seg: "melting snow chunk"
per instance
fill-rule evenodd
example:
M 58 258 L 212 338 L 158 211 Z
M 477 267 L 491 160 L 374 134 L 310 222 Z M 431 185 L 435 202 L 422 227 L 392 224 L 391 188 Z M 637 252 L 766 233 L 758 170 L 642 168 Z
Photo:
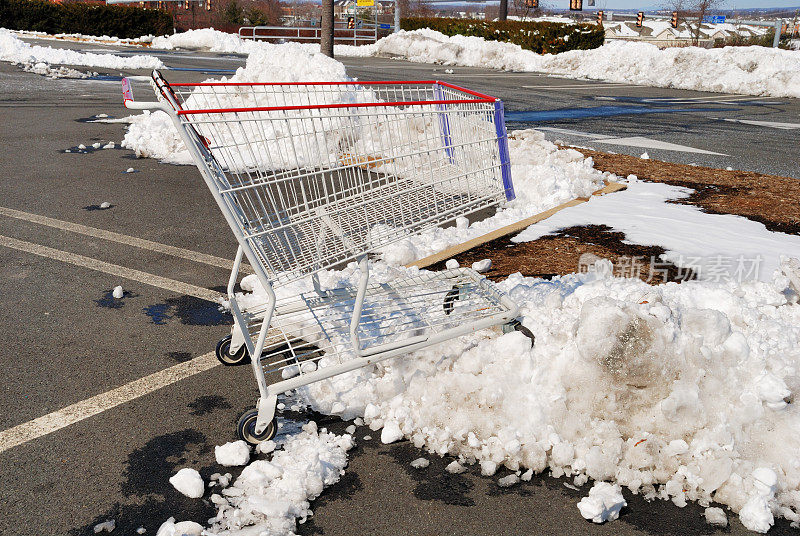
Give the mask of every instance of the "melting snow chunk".
M 115 520 L 112 519 L 98 524 L 94 526 L 93 530 L 95 534 L 102 532 L 111 532 L 115 530 L 116 524 Z
M 414 460 L 410 463 L 411 467 L 416 468 L 414 469 L 419 469 L 428 467 L 430 463 L 428 459 L 420 457 Z
M 118 285 L 113 289 L 112 294 L 113 298 L 117 299 L 121 299 L 124 295 L 124 291 L 122 286 Z
M 191 498 L 199 498 L 203 495 L 205 487 L 203 480 L 198 471 L 191 468 L 182 468 L 168 480 L 177 491 Z
M 588 496 L 583 498 L 577 505 L 583 517 L 596 523 L 602 523 L 609 520 L 614 520 L 618 518 L 621 509 L 627 505 L 621 492 L 620 486 L 611 484 L 606 482 L 596 482 L 594 486 L 590 489 Z
M 646 152 L 639 157 L 644 160 L 649 160 L 650 158 L 649 154 Z
M 131 167 L 129 167 L 126 171 L 126 173 L 131 173 L 135 172 L 135 169 Z
M 501 487 L 510 487 L 520 482 L 520 477 L 515 474 L 511 474 L 501 478 L 498 481 L 498 485 Z
M 156 536 L 201 536 L 203 530 L 202 526 L 195 522 L 189 521 L 175 522 L 173 517 L 171 517 L 159 527 Z
M 492 262 L 491 259 L 483 259 L 472 264 L 472 269 L 479 273 L 481 273 L 490 270 L 492 266 Z
M 704 512 L 705 519 L 708 524 L 716 526 L 723 527 L 727 526 L 727 517 L 723 509 L 716 507 L 707 507 Z
M 246 465 L 250 458 L 250 448 L 246 442 L 242 440 L 230 442 L 220 446 L 215 446 L 215 457 L 218 464 L 225 466 L 239 466 Z
M 354 425 L 349 425 L 345 430 L 345 432 L 351 435 L 353 435 L 354 434 L 356 430 L 356 426 Z
M 446 471 L 453 474 L 459 474 L 465 472 L 466 468 L 458 463 L 460 462 L 454 460 L 454 461 L 447 465 L 445 468 Z
M 100 209 L 107 209 L 111 207 L 112 206 L 111 203 L 106 201 L 107 202 L 102 202 L 99 206 Z
M 109 142 L 101 148 L 106 149 L 111 149 L 115 148 L 115 143 L 113 142 Z
M 460 264 L 459 263 L 456 259 L 450 259 L 446 261 L 445 266 L 448 269 L 455 269 L 459 268 Z
M 142 535 L 140 534 L 144 534 L 146 531 L 146 529 L 144 527 L 140 527 L 136 529 L 136 533 Z
M 403 438 L 403 434 L 398 425 L 395 421 L 389 421 L 385 423 L 385 424 L 381 433 L 381 439 L 382 443 L 387 444 L 393 443 Z
M 98 149 L 100 148 L 102 144 L 99 142 L 92 144 L 92 146 L 94 149 Z
M 79 144 L 78 147 L 78 149 L 82 150 L 86 149 L 86 146 L 83 144 Z

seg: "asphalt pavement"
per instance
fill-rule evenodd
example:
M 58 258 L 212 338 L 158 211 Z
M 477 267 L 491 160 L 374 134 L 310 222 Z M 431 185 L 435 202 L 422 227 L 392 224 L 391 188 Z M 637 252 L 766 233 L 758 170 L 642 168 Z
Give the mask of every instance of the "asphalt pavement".
M 132 534 L 140 526 L 152 534 L 168 516 L 203 523 L 215 513 L 208 501 L 182 497 L 166 480 L 181 466 L 197 467 L 204 477 L 227 470 L 214 464 L 213 446 L 233 440 L 236 418 L 256 401 L 255 386 L 250 369 L 218 366 L 187 373 L 183 379 L 155 388 L 160 371 L 206 363 L 216 341 L 228 332 L 231 320 L 214 302 L 228 278 L 224 264 L 235 254 L 235 242 L 194 167 L 164 165 L 117 147 L 125 127 L 118 123 L 93 122 L 100 113 L 119 118 L 130 114 L 121 107 L 119 72 L 104 72 L 101 80 L 51 80 L 0 62 L 0 279 L 4 375 L 0 390 L 0 535 L 90 535 L 96 523 L 115 518 L 118 534 Z M 450 460 L 432 456 L 428 469 L 411 469 L 410 461 L 424 454 L 406 441 L 386 446 L 364 435 L 380 436 L 362 427 L 345 476 L 312 504 L 316 515 L 299 528 L 300 534 L 715 534 L 703 520 L 699 505 L 678 508 L 667 502 L 648 503 L 626 492 L 629 505 L 618 522 L 597 526 L 582 519 L 575 505 L 588 488 L 577 491 L 545 475 L 506 490 L 496 486 L 497 477 L 481 477 L 476 468 L 457 476 L 442 470 Z M 510 127 L 543 126 L 619 138 L 637 136 L 728 154 L 720 163 L 798 177 L 788 143 L 797 144 L 797 131 L 710 119 L 712 113 L 728 119 L 799 122 L 797 103 L 789 98 L 744 104 L 680 104 L 687 108 L 720 108 L 724 110 L 560 118 L 530 122 L 523 116 L 509 116 Z M 521 113 L 608 106 L 599 96 L 647 99 L 707 98 L 707 94 L 643 88 L 560 87 L 590 84 L 532 75 L 455 68 L 446 75 L 442 67 L 418 65 L 387 59 L 347 59 L 348 73 L 363 79 L 440 78 L 504 98 L 510 112 Z M 232 69 L 245 63 L 241 56 L 183 52 L 159 53 L 170 68 Z M 340 434 L 349 423 L 315 414 L 286 412 L 279 415 L 284 432 L 311 418 Z M 705 165 L 716 155 L 662 151 L 670 159 L 688 158 Z M 174 70 L 166 77 L 185 80 L 209 77 L 201 72 Z M 142 394 L 125 400 L 118 387 L 144 384 Z M 77 146 L 111 141 L 116 147 L 75 153 Z M 94 44 L 42 43 L 96 51 L 108 49 Z M 127 292 L 121 301 L 109 296 L 116 284 Z M 725 534 L 746 534 L 736 519 Z M 787 523 L 780 521 L 772 534 L 790 533 Z M 81 417 L 71 422 L 70 412 L 52 413 L 72 406 Z M 93 414 L 86 400 L 109 406 Z M 548 131 L 548 135 L 570 140 L 562 131 Z M 24 428 L 28 436 L 7 433 Z M 641 151 L 616 145 L 617 151 Z M 105 201 L 113 207 L 97 209 Z

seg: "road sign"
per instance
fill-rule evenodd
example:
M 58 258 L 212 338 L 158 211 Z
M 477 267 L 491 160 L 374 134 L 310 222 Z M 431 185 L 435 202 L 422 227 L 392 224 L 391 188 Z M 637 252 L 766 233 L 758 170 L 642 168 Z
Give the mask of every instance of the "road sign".
M 369 7 L 374 6 L 375 3 L 374 0 L 357 0 L 357 2 L 356 3 L 358 7 Z
M 703 22 L 709 24 L 721 24 L 726 22 L 726 16 L 707 16 L 703 18 Z
M 390 24 L 382 23 L 380 25 L 379 23 L 379 28 L 382 29 L 391 29 L 391 25 Z

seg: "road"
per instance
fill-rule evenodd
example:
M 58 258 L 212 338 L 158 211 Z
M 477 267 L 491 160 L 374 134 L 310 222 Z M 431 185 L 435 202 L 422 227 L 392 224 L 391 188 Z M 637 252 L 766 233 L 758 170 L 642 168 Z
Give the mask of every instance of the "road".
M 90 535 L 95 524 L 113 517 L 117 522 L 116 534 L 131 534 L 142 525 L 151 535 L 167 517 L 204 522 L 215 513 L 207 501 L 183 498 L 166 481 L 181 466 L 197 467 L 205 478 L 224 469 L 214 463 L 213 446 L 233 439 L 236 417 L 256 401 L 250 369 L 213 366 L 208 354 L 229 328 L 230 318 L 219 312 L 214 300 L 221 292 L 236 245 L 194 168 L 164 165 L 117 147 L 80 153 L 70 152 L 80 144 L 119 142 L 124 128 L 119 124 L 87 121 L 97 115 L 128 116 L 121 106 L 118 80 L 48 80 L 0 62 L 0 166 L 0 300 L 5 320 L 0 326 L 5 373 L 0 392 L 0 535 Z M 627 493 L 629 505 L 620 521 L 598 527 L 583 520 L 574 504 L 584 495 L 545 475 L 506 490 L 473 469 L 459 476 L 442 471 L 448 460 L 434 457 L 428 469 L 413 470 L 408 463 L 423 454 L 406 441 L 387 446 L 363 437 L 373 433 L 361 427 L 346 475 L 312 504 L 316 515 L 299 529 L 301 534 L 665 534 L 712 533 L 695 504 L 682 509 L 665 502 L 647 503 Z M 797 142 L 797 132 L 708 119 L 699 112 L 557 119 L 547 126 L 619 137 L 637 135 L 722 153 L 724 143 L 690 131 L 702 125 L 730 133 L 726 153 L 745 151 L 748 144 L 735 134 L 746 129 L 760 142 L 770 136 L 775 146 L 769 155 L 741 161 L 777 172 L 792 165 L 781 160 L 780 143 Z M 553 88 L 582 82 L 474 69 L 458 69 L 442 78 L 503 97 L 511 112 L 605 106 L 585 88 Z M 440 78 L 441 68 L 380 60 L 345 60 L 351 75 L 366 78 Z M 163 53 L 168 67 L 227 69 L 243 64 L 242 57 L 201 53 Z M 767 104 L 729 106 L 726 119 L 747 111 L 763 120 L 798 111 L 795 101 L 777 99 Z M 637 88 L 602 88 L 603 94 L 657 98 L 688 98 L 695 93 Z M 310 418 L 340 434 L 349 423 L 318 415 L 284 412 L 280 417 L 285 429 Z M 686 125 L 668 135 L 656 128 L 658 116 Z M 197 78 L 196 71 L 172 71 L 167 77 Z M 122 301 L 109 297 L 116 284 L 127 291 Z M 633 130 L 637 120 L 647 121 L 653 130 Z M 719 156 L 692 153 L 698 164 Z M 747 533 L 735 519 L 729 534 Z M 789 533 L 788 524 L 781 522 L 773 533 Z M 94 208 L 105 200 L 114 205 L 106 211 Z M 107 47 L 59 44 L 87 50 Z M 663 152 L 672 158 L 684 158 L 684 152 Z

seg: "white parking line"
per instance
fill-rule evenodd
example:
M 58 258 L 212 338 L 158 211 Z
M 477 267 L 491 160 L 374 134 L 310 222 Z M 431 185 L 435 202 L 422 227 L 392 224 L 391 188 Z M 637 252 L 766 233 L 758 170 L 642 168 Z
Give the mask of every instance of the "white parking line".
M 641 87 L 636 85 L 626 84 L 608 84 L 598 83 L 596 84 L 574 84 L 557 86 L 555 85 L 523 85 L 522 88 L 531 89 L 607 89 L 620 88 Z
M 218 292 L 202 287 L 163 277 L 84 256 L 5 236 L 0 235 L 0 245 L 21 251 L 98 271 L 147 284 L 152 286 L 214 302 L 218 302 L 222 295 Z
M 80 421 L 150 393 L 161 388 L 215 367 L 220 364 L 214 353 L 211 352 L 152 374 L 43 416 L 0 432 L 0 453 L 11 448 L 41 437 Z
M 230 270 L 234 264 L 231 260 L 226 259 L 207 254 L 114 232 L 56 219 L 40 215 L 0 206 L 0 215 L 35 223 L 92 237 L 128 245 L 193 261 Z M 242 268 L 245 273 L 252 273 L 252 269 L 243 263 Z

